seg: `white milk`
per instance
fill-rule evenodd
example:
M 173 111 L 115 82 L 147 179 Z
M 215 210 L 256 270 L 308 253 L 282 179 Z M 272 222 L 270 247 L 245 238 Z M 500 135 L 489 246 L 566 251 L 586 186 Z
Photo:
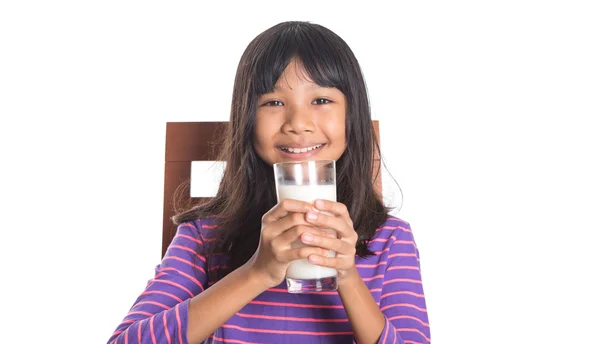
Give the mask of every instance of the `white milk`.
M 277 189 L 278 195 L 278 202 L 286 198 L 299 200 L 312 203 L 317 199 L 323 199 L 332 201 L 336 201 L 336 185 L 278 185 Z M 286 277 L 288 278 L 305 280 L 310 279 L 319 279 L 327 277 L 332 277 L 337 275 L 336 269 L 314 265 L 306 259 L 300 259 L 292 262 L 288 268 Z M 298 247 L 307 246 L 299 240 L 294 243 L 293 247 Z M 329 257 L 335 257 L 335 252 L 330 250 Z M 335 233 L 333 230 L 326 230 L 330 232 Z

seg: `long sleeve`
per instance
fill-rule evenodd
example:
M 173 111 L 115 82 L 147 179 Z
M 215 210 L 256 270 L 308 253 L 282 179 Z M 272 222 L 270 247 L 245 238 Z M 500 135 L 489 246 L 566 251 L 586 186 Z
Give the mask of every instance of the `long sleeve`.
M 205 258 L 197 253 L 199 249 L 204 246 L 204 240 L 198 228 L 192 223 L 184 223 L 178 227 L 176 235 L 170 245 L 160 265 L 157 266 L 155 275 L 138 298 L 129 312 L 109 340 L 109 344 L 135 343 L 144 344 L 171 343 L 186 344 L 189 299 L 203 291 L 206 285 Z
M 421 277 L 419 254 L 409 225 L 405 221 L 393 222 L 393 228 L 386 227 L 394 231 L 390 238 L 392 242 L 388 252 L 386 269 L 382 284 L 382 289 L 380 303 L 380 308 L 385 317 L 385 325 L 379 343 L 416 344 L 414 343 L 425 344 L 430 342 L 430 331 Z

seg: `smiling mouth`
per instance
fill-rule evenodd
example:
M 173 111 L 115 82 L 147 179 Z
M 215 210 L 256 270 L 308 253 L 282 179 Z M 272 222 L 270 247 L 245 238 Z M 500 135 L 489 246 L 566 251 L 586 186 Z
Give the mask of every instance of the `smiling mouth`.
M 281 147 L 279 149 L 286 153 L 291 154 L 299 154 L 309 152 L 318 149 L 322 148 L 325 144 L 319 144 L 314 146 L 301 148 Z

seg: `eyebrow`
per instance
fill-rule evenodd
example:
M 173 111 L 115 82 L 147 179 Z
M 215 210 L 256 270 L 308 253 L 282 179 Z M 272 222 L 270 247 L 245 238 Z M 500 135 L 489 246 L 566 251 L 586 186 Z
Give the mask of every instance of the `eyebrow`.
M 307 87 L 312 89 L 323 88 L 327 88 L 322 86 L 321 86 L 316 83 L 312 82 L 309 82 Z M 274 86 L 273 90 L 276 91 L 281 91 L 282 89 L 279 85 L 279 83 L 276 83 Z M 290 88 L 291 90 L 291 87 Z

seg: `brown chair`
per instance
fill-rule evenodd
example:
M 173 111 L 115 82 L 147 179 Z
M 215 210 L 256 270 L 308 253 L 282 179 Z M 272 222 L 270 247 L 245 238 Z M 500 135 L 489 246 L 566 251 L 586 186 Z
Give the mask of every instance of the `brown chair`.
M 189 188 L 179 188 L 183 183 L 190 181 L 192 161 L 216 161 L 220 147 L 218 137 L 225 132 L 227 122 L 167 122 L 166 127 L 165 173 L 163 214 L 163 229 L 162 252 L 163 257 L 176 232 L 176 227 L 170 218 L 175 214 L 174 197 L 183 198 L 183 204 L 189 205 L 202 201 L 202 198 L 192 198 L 189 193 Z M 381 173 L 379 173 L 380 161 L 378 154 L 375 158 L 377 162 L 374 166 L 374 174 L 377 173 L 375 184 L 376 189 L 381 196 Z M 373 124 L 375 130 L 377 142 L 380 143 L 379 132 L 379 122 L 374 119 Z

